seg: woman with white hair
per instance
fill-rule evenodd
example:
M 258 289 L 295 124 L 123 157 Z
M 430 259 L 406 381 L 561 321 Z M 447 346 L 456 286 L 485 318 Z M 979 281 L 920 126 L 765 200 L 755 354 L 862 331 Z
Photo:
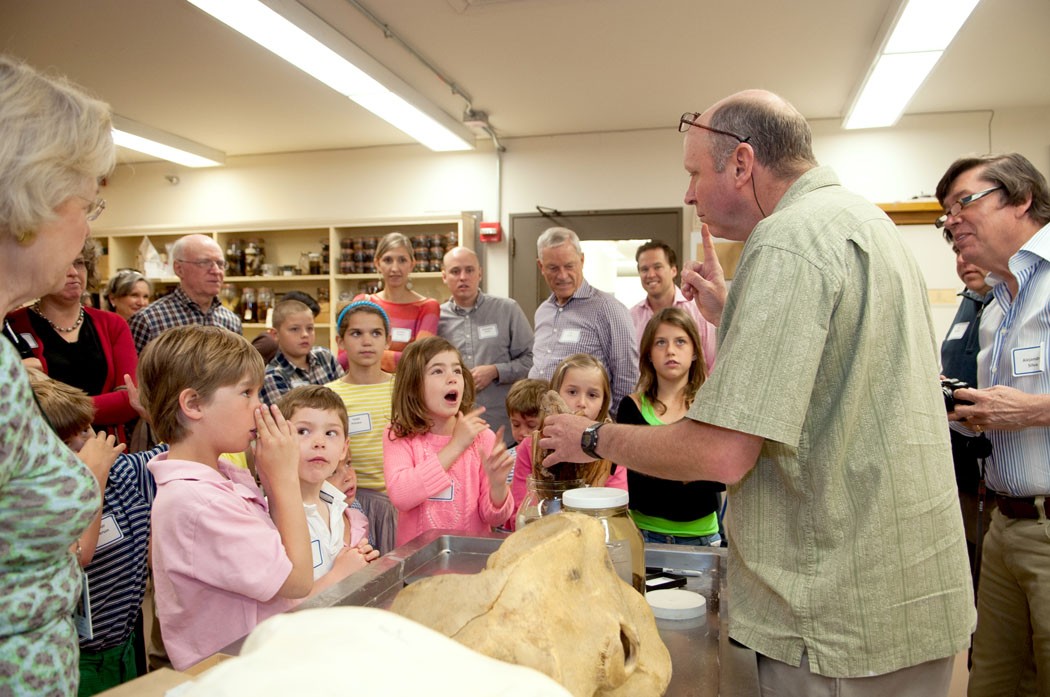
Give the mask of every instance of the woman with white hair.
M 81 585 L 77 554 L 82 546 L 93 549 L 97 533 L 100 487 L 119 449 L 103 438 L 91 439 L 77 458 L 50 428 L 37 411 L 18 352 L 4 339 L 0 347 L 0 694 L 74 695 L 77 691 L 78 640 L 72 616 Z M 48 78 L 9 58 L 0 55 L 0 279 L 0 312 L 5 314 L 57 287 L 81 250 L 89 232 L 88 221 L 97 217 L 105 204 L 97 198 L 97 181 L 114 167 L 114 155 L 109 108 L 59 79 Z

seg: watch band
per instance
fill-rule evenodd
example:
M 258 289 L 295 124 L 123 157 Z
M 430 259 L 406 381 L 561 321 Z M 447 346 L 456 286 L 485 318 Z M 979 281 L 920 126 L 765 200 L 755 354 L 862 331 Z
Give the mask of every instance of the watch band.
M 595 459 L 601 459 L 597 452 L 597 448 L 599 443 L 598 434 L 598 430 L 606 423 L 596 423 L 586 428 L 581 436 L 581 449 L 589 456 Z

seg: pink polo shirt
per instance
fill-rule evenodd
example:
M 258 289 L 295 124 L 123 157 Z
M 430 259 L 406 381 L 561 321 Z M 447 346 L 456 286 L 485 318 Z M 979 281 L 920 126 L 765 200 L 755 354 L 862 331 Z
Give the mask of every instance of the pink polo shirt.
M 680 288 L 675 286 L 675 298 L 673 306 L 682 309 L 693 318 L 697 325 L 708 376 L 714 367 L 717 340 L 717 328 L 705 319 L 694 302 L 686 300 Z M 649 303 L 647 296 L 629 310 L 635 328 L 636 340 L 640 344 L 646 326 L 655 313 Z
M 257 487 L 250 472 L 221 459 L 218 472 L 202 464 L 184 460 L 170 460 L 165 452 L 148 463 L 158 487 L 152 510 L 152 552 L 157 609 L 166 648 L 175 670 L 184 670 L 247 634 L 260 622 L 293 606 L 294 601 L 274 597 L 293 569 L 277 529 L 270 518 L 263 492 Z

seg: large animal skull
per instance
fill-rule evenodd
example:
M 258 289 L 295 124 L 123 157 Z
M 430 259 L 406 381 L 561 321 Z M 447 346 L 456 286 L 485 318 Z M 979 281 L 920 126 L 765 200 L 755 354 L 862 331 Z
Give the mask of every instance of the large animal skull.
M 489 657 L 537 669 L 564 685 L 576 697 L 657 697 L 665 691 L 671 675 L 671 658 L 658 633 L 653 615 L 642 595 L 619 578 L 606 551 L 603 527 L 597 520 L 580 514 L 566 513 L 540 519 L 510 536 L 489 559 L 485 570 L 475 575 L 443 575 L 415 582 L 399 593 L 390 609 L 432 628 Z

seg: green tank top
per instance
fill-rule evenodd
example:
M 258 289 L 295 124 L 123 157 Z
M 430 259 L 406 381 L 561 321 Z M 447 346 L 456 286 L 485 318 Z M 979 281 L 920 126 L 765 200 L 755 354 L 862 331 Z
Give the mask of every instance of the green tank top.
M 659 517 L 648 515 L 632 509 L 629 512 L 636 525 L 640 528 L 661 534 L 685 537 L 698 537 L 711 535 L 718 532 L 717 512 L 713 512 L 702 518 L 691 521 L 673 521 Z M 644 420 L 650 425 L 665 425 L 656 414 L 652 404 L 644 395 L 639 394 L 640 412 Z

